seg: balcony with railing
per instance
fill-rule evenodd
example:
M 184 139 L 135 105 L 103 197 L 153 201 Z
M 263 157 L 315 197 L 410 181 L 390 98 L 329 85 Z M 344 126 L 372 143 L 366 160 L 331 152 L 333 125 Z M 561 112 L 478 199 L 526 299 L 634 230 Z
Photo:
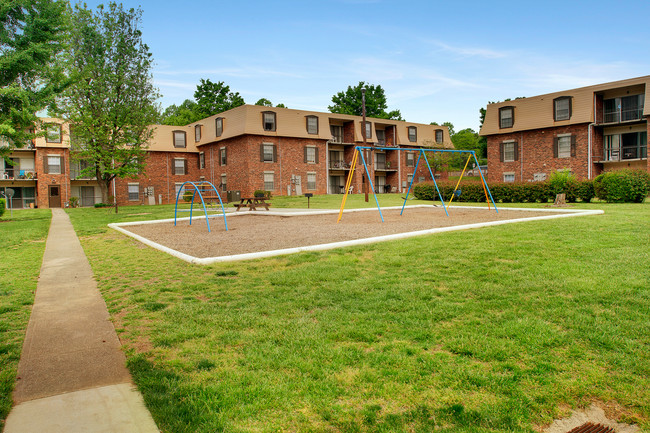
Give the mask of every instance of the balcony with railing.
M 12 169 L 8 168 L 4 170 L 0 170 L 0 180 L 37 180 L 37 175 L 36 171 L 32 170 L 28 170 Z
M 329 168 L 333 170 L 349 170 L 351 165 L 350 163 L 346 162 L 343 160 L 331 160 L 329 163 Z
M 644 119 L 643 115 L 644 107 L 644 95 L 640 94 L 617 98 L 605 99 L 603 102 L 603 114 L 600 123 L 606 124 L 610 124 L 630 122 L 639 121 Z

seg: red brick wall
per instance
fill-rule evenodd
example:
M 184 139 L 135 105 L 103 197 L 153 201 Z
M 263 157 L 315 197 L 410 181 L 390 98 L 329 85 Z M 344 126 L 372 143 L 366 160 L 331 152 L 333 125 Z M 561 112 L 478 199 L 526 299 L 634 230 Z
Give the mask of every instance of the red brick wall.
M 503 182 L 503 172 L 515 172 L 515 181 L 532 181 L 535 173 L 545 173 L 548 177 L 552 171 L 568 168 L 580 179 L 586 179 L 588 175 L 588 128 L 586 124 L 568 126 L 527 131 L 488 137 L 488 182 Z M 559 134 L 570 134 L 576 136 L 576 152 L 575 157 L 565 158 L 555 158 L 553 150 L 554 138 Z M 500 143 L 507 140 L 518 140 L 519 156 L 518 160 L 511 162 L 500 162 Z M 598 145 L 598 140 L 594 140 L 591 144 Z M 602 147 L 602 136 L 600 144 Z
M 69 150 L 64 148 L 36 148 L 35 155 L 35 171 L 37 174 L 36 199 L 37 207 L 42 208 L 49 208 L 49 199 L 48 190 L 50 185 L 60 185 L 61 207 L 65 207 L 70 197 L 70 157 Z M 55 174 L 45 173 L 44 164 L 44 159 L 48 156 L 58 155 L 63 157 L 63 164 L 61 168 L 61 174 Z

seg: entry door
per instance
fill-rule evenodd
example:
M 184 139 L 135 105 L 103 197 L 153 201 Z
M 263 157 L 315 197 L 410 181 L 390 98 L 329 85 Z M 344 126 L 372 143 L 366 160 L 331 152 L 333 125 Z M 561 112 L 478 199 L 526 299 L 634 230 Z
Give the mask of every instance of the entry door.
M 92 186 L 81 186 L 81 207 L 87 207 L 95 205 L 95 188 Z
M 48 188 L 49 208 L 59 208 L 61 207 L 61 203 L 60 188 L 58 185 L 49 185 Z

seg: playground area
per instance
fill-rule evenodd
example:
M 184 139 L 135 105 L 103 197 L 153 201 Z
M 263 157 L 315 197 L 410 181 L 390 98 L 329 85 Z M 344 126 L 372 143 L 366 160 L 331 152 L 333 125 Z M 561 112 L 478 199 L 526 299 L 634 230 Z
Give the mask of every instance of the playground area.
M 117 224 L 112 227 L 151 246 L 176 255 L 185 260 L 200 263 L 257 258 L 309 250 L 322 250 L 365 243 L 369 243 L 434 233 L 440 231 L 460 230 L 513 222 L 581 215 L 594 211 L 546 209 L 513 209 L 503 208 L 497 213 L 484 207 L 450 206 L 448 217 L 441 206 L 408 206 L 400 216 L 401 208 L 387 208 L 383 210 L 384 223 L 375 209 L 345 211 L 342 220 L 337 224 L 337 211 L 290 212 L 266 212 L 227 213 L 228 230 L 226 231 L 220 217 L 210 217 L 212 230 L 208 232 L 204 218 L 195 217 L 191 226 L 186 218 L 178 221 L 175 227 L 173 220 Z

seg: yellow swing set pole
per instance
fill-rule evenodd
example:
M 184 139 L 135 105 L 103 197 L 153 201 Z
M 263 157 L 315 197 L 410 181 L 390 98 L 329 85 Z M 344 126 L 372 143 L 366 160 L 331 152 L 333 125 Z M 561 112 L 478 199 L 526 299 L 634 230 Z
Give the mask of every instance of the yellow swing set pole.
M 471 158 L 471 154 L 470 154 L 459 179 L 454 189 L 454 193 L 453 193 L 451 198 L 448 203 L 448 206 L 452 204 L 451 203 L 453 200 L 455 193 L 456 189 L 457 190 L 460 183 L 463 177 L 467 167 Z
M 346 182 L 345 190 L 341 205 L 340 210 L 337 221 L 338 224 L 340 222 L 347 198 L 351 184 L 358 157 L 359 150 L 356 148 L 352 159 L 351 168 L 348 178 Z

